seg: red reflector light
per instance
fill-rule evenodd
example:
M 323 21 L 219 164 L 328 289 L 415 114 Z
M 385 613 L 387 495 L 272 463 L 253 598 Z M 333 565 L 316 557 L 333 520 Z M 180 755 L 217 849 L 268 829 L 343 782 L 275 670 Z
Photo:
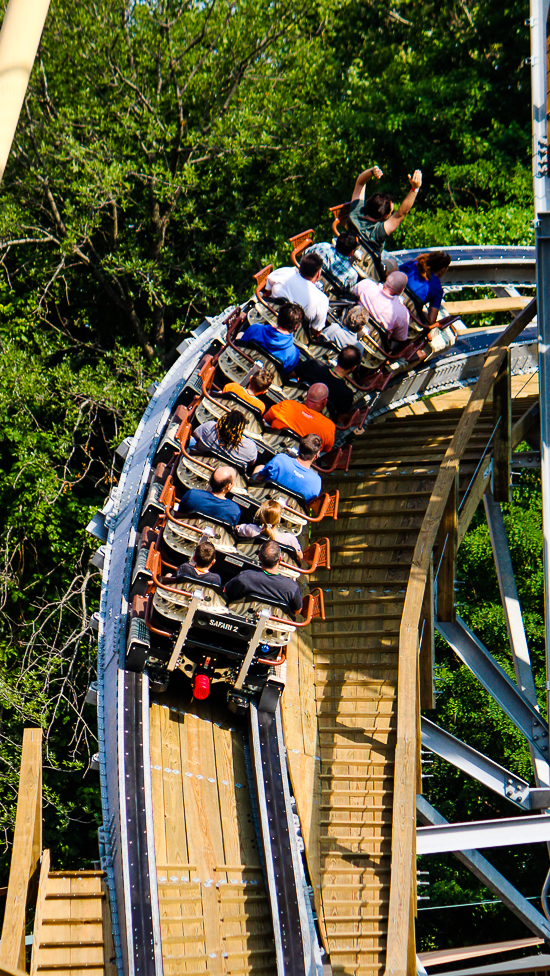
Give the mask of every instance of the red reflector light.
M 209 695 L 210 689 L 210 679 L 206 674 L 200 673 L 195 676 L 193 686 L 193 694 L 195 699 L 202 700 L 206 699 Z

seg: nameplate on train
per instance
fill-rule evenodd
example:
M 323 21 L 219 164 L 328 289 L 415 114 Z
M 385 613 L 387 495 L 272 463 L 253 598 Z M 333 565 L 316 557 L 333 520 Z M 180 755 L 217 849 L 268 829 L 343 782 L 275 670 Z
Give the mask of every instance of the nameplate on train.
M 236 557 L 227 555 L 225 558 L 225 562 L 228 563 L 241 567 L 245 564 L 243 560 Z
M 215 627 L 233 633 L 239 633 L 239 624 L 233 624 L 215 619 L 210 617 L 208 621 L 209 626 Z

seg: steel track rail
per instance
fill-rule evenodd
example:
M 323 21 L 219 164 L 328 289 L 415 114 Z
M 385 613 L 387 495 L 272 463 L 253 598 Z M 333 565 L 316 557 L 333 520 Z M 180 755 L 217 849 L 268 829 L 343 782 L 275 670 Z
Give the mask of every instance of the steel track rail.
M 103 823 L 100 833 L 101 857 L 109 888 L 117 966 L 120 976 L 160 976 L 163 970 L 155 863 L 149 760 L 148 722 L 148 677 L 124 671 L 131 575 L 137 526 L 155 452 L 175 402 L 199 362 L 204 349 L 222 332 L 226 312 L 208 324 L 199 337 L 191 341 L 157 388 L 132 440 L 118 487 L 112 494 L 104 522 L 108 535 L 105 551 L 99 626 L 98 667 L 98 707 L 99 751 Z
M 508 285 L 528 287 L 536 285 L 536 272 L 535 247 L 498 246 L 458 246 L 445 248 L 452 258 L 452 263 L 445 276 L 445 288 L 452 286 L 463 287 L 473 285 L 503 286 Z M 442 248 L 423 248 L 391 252 L 391 256 L 401 263 L 413 259 L 422 253 L 439 250 Z
M 278 976 L 315 976 L 319 972 L 315 960 L 305 896 L 302 868 L 296 841 L 296 833 L 290 799 L 286 766 L 286 751 L 283 737 L 280 704 L 275 713 L 259 709 L 250 704 L 250 742 L 256 789 L 256 799 L 260 823 L 274 934 Z

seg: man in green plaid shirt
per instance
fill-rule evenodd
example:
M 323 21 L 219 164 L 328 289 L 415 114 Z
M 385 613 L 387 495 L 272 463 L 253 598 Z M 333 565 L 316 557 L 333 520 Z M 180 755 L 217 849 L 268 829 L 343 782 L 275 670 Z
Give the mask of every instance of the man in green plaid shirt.
M 323 259 L 323 266 L 336 280 L 340 287 L 350 290 L 358 283 L 358 274 L 352 265 L 354 253 L 358 245 L 357 237 L 354 231 L 346 231 L 337 237 L 335 245 L 328 243 L 320 243 L 310 246 L 304 253 L 316 253 Z

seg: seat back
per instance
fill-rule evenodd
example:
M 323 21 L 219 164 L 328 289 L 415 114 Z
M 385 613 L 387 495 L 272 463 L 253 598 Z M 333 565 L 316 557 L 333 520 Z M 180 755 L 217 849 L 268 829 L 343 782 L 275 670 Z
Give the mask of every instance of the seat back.
M 311 246 L 314 242 L 314 233 L 313 229 L 308 229 L 288 239 L 289 243 L 293 246 L 291 257 L 292 263 L 297 267 L 299 267 L 299 263 L 298 258 L 307 247 Z
M 195 416 L 199 425 L 212 420 L 216 420 L 228 413 L 232 409 L 238 408 L 244 415 L 247 421 L 247 425 L 244 432 L 244 436 L 255 438 L 262 434 L 262 428 L 260 423 L 252 411 L 247 408 L 246 402 L 235 396 L 228 397 L 232 402 L 230 406 L 227 405 L 227 401 L 215 400 L 210 398 L 204 397 L 196 409 Z
M 350 212 L 351 206 L 351 202 L 346 203 L 329 208 L 329 212 L 333 218 L 332 229 L 335 236 L 339 236 L 347 226 L 347 222 Z
M 270 613 L 270 617 L 266 623 L 262 636 L 262 641 L 272 646 L 285 646 L 296 629 L 292 620 L 288 614 L 283 608 L 258 600 L 243 600 L 231 604 L 230 609 L 232 613 L 245 618 L 257 617 L 263 610 L 268 609 Z
M 220 352 L 218 364 L 224 375 L 228 380 L 242 385 L 249 373 L 252 366 L 260 360 L 267 366 L 272 367 L 275 373 L 274 382 L 277 386 L 281 386 L 283 382 L 280 374 L 281 366 L 271 359 L 265 350 L 253 346 L 249 347 L 243 346 L 236 347 L 228 345 Z
M 191 601 L 197 591 L 202 591 L 202 596 L 197 606 L 202 610 L 210 611 L 214 610 L 218 613 L 227 614 L 227 608 L 222 595 L 216 589 L 200 582 L 186 581 L 172 584 L 168 587 L 157 585 L 153 595 L 153 607 L 155 611 L 170 620 L 181 621 L 186 617 Z
M 270 310 L 270 305 L 262 295 L 264 289 L 267 282 L 268 277 L 273 270 L 273 265 L 270 264 L 261 269 L 261 270 L 252 276 L 256 282 L 255 294 L 257 301 Z
M 360 340 L 365 350 L 362 362 L 363 367 L 372 369 L 377 368 L 387 359 L 389 352 L 389 338 L 385 330 L 371 319 L 364 328 Z

